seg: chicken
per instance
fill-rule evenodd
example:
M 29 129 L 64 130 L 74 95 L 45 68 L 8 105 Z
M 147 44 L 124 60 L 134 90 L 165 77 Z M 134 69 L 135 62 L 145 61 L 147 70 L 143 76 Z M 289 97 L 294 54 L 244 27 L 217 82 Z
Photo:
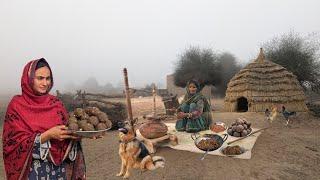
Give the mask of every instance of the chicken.
M 278 113 L 277 108 L 276 106 L 272 106 L 272 111 L 269 111 L 268 107 L 265 111 L 265 116 L 266 120 L 270 121 L 271 124 L 276 117 L 277 117 Z
M 266 120 L 270 120 L 271 114 L 271 113 L 268 108 L 265 110 L 265 116 Z
M 285 106 L 282 106 L 282 112 L 281 112 L 284 117 L 286 120 L 286 125 L 288 125 L 290 118 L 290 116 L 295 116 L 296 114 L 297 113 L 293 111 L 291 112 L 286 110 Z

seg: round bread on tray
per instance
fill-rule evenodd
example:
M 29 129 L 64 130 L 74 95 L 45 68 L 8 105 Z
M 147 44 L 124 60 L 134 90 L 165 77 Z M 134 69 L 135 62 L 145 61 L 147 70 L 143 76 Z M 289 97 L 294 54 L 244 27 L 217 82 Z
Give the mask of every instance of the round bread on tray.
M 92 138 L 92 137 L 104 135 L 106 131 L 110 130 L 112 127 L 112 123 L 108 118 L 108 117 L 105 113 L 100 111 L 98 108 L 94 107 L 89 107 L 85 109 L 80 108 L 76 108 L 74 111 L 69 113 L 70 116 L 67 123 L 68 127 L 68 129 L 73 131 L 73 132 L 79 136 L 83 137 Z

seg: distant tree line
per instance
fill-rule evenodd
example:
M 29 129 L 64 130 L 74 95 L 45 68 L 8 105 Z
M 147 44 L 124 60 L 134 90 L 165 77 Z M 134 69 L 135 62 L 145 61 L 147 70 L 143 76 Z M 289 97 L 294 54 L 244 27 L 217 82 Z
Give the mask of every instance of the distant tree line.
M 80 85 L 75 85 L 75 84 L 71 82 L 65 86 L 65 91 L 73 93 L 77 90 L 83 90 L 87 92 L 94 93 L 114 94 L 123 93 L 121 92 L 125 89 L 124 88 L 122 84 L 123 83 L 119 83 L 115 86 L 109 82 L 104 85 L 100 85 L 95 77 L 91 77 L 86 80 Z
M 320 92 L 320 61 L 319 55 L 320 41 L 319 34 L 314 33 L 305 37 L 298 33 L 293 32 L 289 32 L 273 38 L 270 40 L 262 44 L 262 46 L 268 59 L 284 67 L 295 75 L 302 86 L 307 90 L 318 93 Z M 215 93 L 219 96 L 224 96 L 229 81 L 242 67 L 232 53 L 226 52 L 219 53 L 210 48 L 189 47 L 180 55 L 174 66 L 174 81 L 177 86 L 181 87 L 185 87 L 187 82 L 191 79 L 196 79 L 203 85 L 211 85 L 215 86 Z M 114 86 L 110 83 L 106 83 L 105 85 L 100 85 L 95 78 L 91 77 L 85 81 L 82 85 L 78 86 L 71 83 L 66 88 L 67 90 L 75 91 L 76 89 L 80 89 L 94 93 L 96 92 L 109 94 L 122 92 L 124 90 L 122 83 L 118 83 L 118 85 Z M 154 84 L 146 84 L 145 89 L 151 90 Z
M 320 66 L 319 53 L 320 43 L 318 34 L 314 33 L 304 38 L 301 34 L 290 32 L 289 33 L 283 34 L 278 37 L 273 38 L 269 41 L 265 42 L 262 46 L 265 51 L 267 59 L 272 61 L 284 67 L 289 71 L 296 75 L 298 80 L 305 90 L 309 90 L 313 92 L 320 93 Z M 211 85 L 215 86 L 215 93 L 219 96 L 224 96 L 227 88 L 227 85 L 231 78 L 242 68 L 237 61 L 234 55 L 228 52 L 218 53 L 211 49 L 195 47 L 189 47 L 179 57 L 174 68 L 174 84 L 180 87 L 185 87 L 187 82 L 191 79 L 197 79 L 203 86 L 207 85 Z
M 109 82 L 104 85 L 100 85 L 95 77 L 91 77 L 86 80 L 80 85 L 76 85 L 73 83 L 72 82 L 68 83 L 63 91 L 69 92 L 70 93 L 74 93 L 78 90 L 82 90 L 87 92 L 90 93 L 100 93 L 108 95 L 114 95 L 118 94 L 123 93 L 124 89 L 124 84 L 121 82 L 120 82 L 115 85 L 114 85 L 110 83 Z M 158 84 L 152 83 L 150 83 L 140 88 L 133 88 L 136 89 L 142 90 L 148 92 L 152 92 L 152 90 L 154 86 L 158 89 L 163 87 L 162 83 L 156 83 Z

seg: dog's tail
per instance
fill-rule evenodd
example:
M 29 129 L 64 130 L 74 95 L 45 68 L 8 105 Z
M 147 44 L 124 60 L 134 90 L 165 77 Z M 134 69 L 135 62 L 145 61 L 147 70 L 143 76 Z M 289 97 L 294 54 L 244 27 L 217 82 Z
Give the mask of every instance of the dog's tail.
M 152 156 L 154 157 L 149 156 L 145 158 L 141 162 L 145 169 L 152 170 L 154 170 L 158 168 L 164 168 L 165 163 L 165 159 L 163 157 L 159 156 Z

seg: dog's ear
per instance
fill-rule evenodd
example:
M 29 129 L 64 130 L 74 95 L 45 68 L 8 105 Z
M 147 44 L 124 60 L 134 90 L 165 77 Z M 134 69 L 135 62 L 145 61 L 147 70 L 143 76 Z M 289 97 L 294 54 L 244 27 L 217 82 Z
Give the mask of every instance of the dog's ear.
M 128 125 L 129 123 L 130 128 L 134 134 L 135 135 L 136 126 L 138 121 L 138 118 L 133 119 L 132 121 L 128 120 Z

